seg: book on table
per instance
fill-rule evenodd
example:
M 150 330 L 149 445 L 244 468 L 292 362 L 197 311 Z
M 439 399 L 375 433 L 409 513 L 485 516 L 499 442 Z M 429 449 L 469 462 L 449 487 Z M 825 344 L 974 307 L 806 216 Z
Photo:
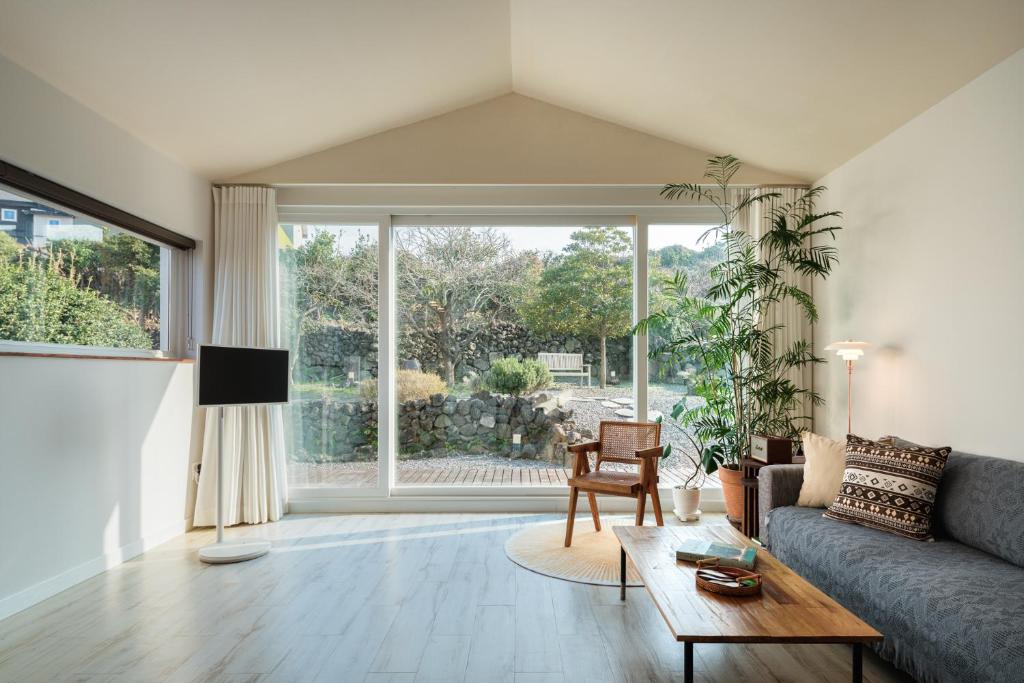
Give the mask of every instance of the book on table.
M 734 546 L 718 542 L 699 539 L 689 539 L 676 549 L 676 558 L 681 561 L 694 562 L 705 559 L 716 558 L 721 566 L 732 567 L 748 570 L 753 570 L 756 560 L 756 548 Z

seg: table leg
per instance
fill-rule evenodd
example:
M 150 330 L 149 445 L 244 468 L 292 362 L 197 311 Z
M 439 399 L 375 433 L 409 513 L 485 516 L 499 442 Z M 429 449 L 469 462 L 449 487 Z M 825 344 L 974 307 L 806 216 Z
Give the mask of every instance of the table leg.
M 853 683 L 862 683 L 863 675 L 863 645 L 860 643 L 855 643 L 852 647 L 852 679 Z
M 627 557 L 624 548 L 620 544 L 620 600 L 625 600 L 626 596 L 626 565 Z
M 694 678 L 693 667 L 693 642 L 684 642 L 684 679 L 685 683 L 693 683 Z

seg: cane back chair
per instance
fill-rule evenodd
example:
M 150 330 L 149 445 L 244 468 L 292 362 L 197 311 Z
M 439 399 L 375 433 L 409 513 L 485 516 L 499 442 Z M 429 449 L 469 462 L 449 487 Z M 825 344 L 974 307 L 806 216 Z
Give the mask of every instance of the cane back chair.
M 600 532 L 601 527 L 596 498 L 597 493 L 636 499 L 636 526 L 642 526 L 645 514 L 646 496 L 650 495 L 658 527 L 664 524 L 657 487 L 658 479 L 657 468 L 664 449 L 660 444 L 660 423 L 642 423 L 626 421 L 601 421 L 599 429 L 599 440 L 569 446 L 569 450 L 574 456 L 572 475 L 568 483 L 570 490 L 568 515 L 566 527 L 565 547 L 571 546 L 578 495 L 583 490 L 587 495 L 595 529 Z M 637 466 L 636 470 L 629 471 L 601 469 L 603 463 L 609 462 Z M 596 453 L 595 467 L 591 471 L 589 453 Z

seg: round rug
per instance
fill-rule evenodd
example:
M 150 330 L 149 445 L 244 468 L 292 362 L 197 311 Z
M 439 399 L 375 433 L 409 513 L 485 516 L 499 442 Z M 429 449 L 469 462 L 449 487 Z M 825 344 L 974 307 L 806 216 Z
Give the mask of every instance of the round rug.
M 606 586 L 620 586 L 620 545 L 612 530 L 612 526 L 633 524 L 633 519 L 602 518 L 602 532 L 596 532 L 590 519 L 578 518 L 575 524 L 572 545 L 569 549 L 564 547 L 565 529 L 565 519 L 533 524 L 521 530 L 508 539 L 505 545 L 505 551 L 510 560 L 525 568 L 543 575 L 575 582 Z M 627 559 L 627 586 L 643 586 L 640 578 L 632 562 Z

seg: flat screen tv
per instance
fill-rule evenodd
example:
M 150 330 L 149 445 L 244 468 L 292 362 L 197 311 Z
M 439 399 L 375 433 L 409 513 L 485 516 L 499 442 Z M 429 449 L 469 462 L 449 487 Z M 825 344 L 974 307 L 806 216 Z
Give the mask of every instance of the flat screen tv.
M 200 345 L 198 359 L 197 406 L 227 406 L 257 404 L 282 404 L 288 402 L 289 379 L 289 351 L 285 349 L 248 348 L 211 345 Z

